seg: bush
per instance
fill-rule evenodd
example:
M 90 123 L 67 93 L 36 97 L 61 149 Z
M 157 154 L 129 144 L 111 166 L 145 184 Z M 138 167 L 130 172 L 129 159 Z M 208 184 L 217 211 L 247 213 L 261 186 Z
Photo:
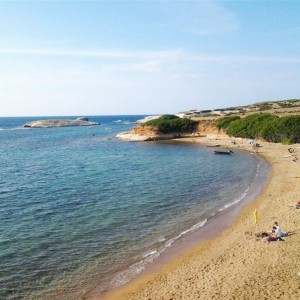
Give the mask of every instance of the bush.
M 232 121 L 234 121 L 238 119 L 240 119 L 240 117 L 238 116 L 233 116 L 231 117 L 227 117 L 221 118 L 217 120 L 216 125 L 218 129 L 222 129 L 220 128 L 226 129 Z
M 255 138 L 262 138 L 268 141 L 278 143 L 278 142 L 291 143 L 296 143 L 300 142 L 300 116 L 294 115 L 280 118 L 276 116 L 269 114 L 255 114 L 242 119 L 241 119 L 230 122 L 226 130 L 226 133 L 231 136 L 254 139 Z
M 255 114 L 247 117 L 243 119 L 237 120 L 230 123 L 226 131 L 227 134 L 238 137 L 247 138 L 252 138 L 250 139 L 262 137 L 261 136 L 261 131 L 262 131 L 267 127 L 268 127 L 271 122 L 277 117 L 270 114 Z
M 259 111 L 263 111 L 272 109 L 272 104 L 268 103 L 260 103 L 262 104 L 258 104 L 257 107 L 259 110 Z
M 278 124 L 279 129 L 281 137 L 281 141 L 285 140 L 289 140 L 292 143 L 299 143 L 300 141 L 300 116 L 294 115 L 285 117 L 279 119 Z
M 282 108 L 293 107 L 293 104 L 292 103 L 284 102 L 278 102 L 277 104 Z
M 165 133 L 176 133 L 180 132 L 180 133 L 193 131 L 198 123 L 196 121 L 184 118 L 184 119 L 178 117 L 174 115 L 163 115 L 157 119 L 151 120 L 145 123 L 143 126 L 152 126 L 157 127 L 160 132 Z

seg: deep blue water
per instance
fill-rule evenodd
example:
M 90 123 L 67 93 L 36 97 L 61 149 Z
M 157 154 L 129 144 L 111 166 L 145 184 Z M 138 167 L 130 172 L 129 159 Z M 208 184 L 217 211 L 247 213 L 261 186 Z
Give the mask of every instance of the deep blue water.
M 155 259 L 182 236 L 205 225 L 206 220 L 233 203 L 242 200 L 256 176 L 259 162 L 256 156 L 241 152 L 228 156 L 214 156 L 211 149 L 192 144 L 158 142 L 136 143 L 120 142 L 113 137 L 118 133 L 132 129 L 135 121 L 144 116 L 95 116 L 88 119 L 101 122 L 101 126 L 40 129 L 24 129 L 20 126 L 29 121 L 42 118 L 0 118 L 0 267 L 0 299 L 80 299 L 91 291 L 100 291 L 112 288 L 127 281 Z

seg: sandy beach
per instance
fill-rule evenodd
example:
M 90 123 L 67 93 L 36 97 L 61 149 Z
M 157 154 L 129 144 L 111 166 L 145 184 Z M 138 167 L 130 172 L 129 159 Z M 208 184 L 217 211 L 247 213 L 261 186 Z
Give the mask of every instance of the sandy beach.
M 163 266 L 158 271 L 145 275 L 108 295 L 105 299 L 135 299 L 140 300 L 169 299 L 248 299 L 300 299 L 300 209 L 293 208 L 292 204 L 300 200 L 300 162 L 293 162 L 293 158 L 297 155 L 300 159 L 300 144 L 290 146 L 256 141 L 261 144 L 256 155 L 261 155 L 272 165 L 271 175 L 260 195 L 244 207 L 230 227 L 222 232 L 219 236 L 197 245 L 169 263 Z M 184 139 L 185 141 L 207 145 L 219 144 L 227 148 L 254 151 L 245 139 L 230 139 L 225 136 L 212 136 Z M 292 232 L 284 241 L 265 243 L 255 236 L 255 233 L 271 230 L 276 220 L 284 231 Z M 256 208 L 258 212 L 258 224 L 254 223 L 253 213 Z M 291 154 L 287 150 L 292 147 L 296 152 Z M 93 299 L 103 299 L 103 297 L 93 297 Z M 234 140 L 234 144 L 230 142 Z

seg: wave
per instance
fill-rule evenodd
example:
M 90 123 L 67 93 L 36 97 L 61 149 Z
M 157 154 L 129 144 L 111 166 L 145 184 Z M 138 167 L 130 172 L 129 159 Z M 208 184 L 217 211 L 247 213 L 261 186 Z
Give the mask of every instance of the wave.
M 245 192 L 241 194 L 242 195 L 233 201 L 224 205 L 223 207 L 218 210 L 218 212 L 221 212 L 230 207 L 236 204 L 237 204 L 243 200 L 248 194 L 248 193 L 251 189 L 258 177 L 260 173 L 260 164 L 259 161 L 256 168 L 256 172 L 255 177 L 252 183 L 248 187 L 245 191 Z
M 197 230 L 198 229 L 202 227 L 207 223 L 207 219 L 204 220 L 194 225 L 188 229 L 182 232 L 178 235 L 175 237 L 171 239 L 166 243 L 166 247 L 168 248 L 169 247 L 173 245 L 175 241 L 179 240 L 182 236 Z
M 250 189 L 250 187 L 248 187 L 244 193 L 239 197 L 233 201 L 224 205 L 223 207 L 218 210 L 219 212 L 223 211 L 228 208 L 238 203 L 243 200 L 246 196 L 248 192 Z
M 196 231 L 205 225 L 209 221 L 206 219 L 204 219 L 178 234 L 178 235 L 170 239 L 166 240 L 166 238 L 162 236 L 159 237 L 157 241 L 164 244 L 156 249 L 149 250 L 140 257 L 140 260 L 133 264 L 127 269 L 117 274 L 113 279 L 111 283 L 111 288 L 115 288 L 125 284 L 134 278 L 145 269 L 146 265 L 153 262 L 156 259 L 169 248 L 177 241 L 185 235 L 192 232 Z M 255 185 L 255 183 L 260 175 L 261 164 L 257 163 L 256 172 L 255 177 L 253 181 L 239 197 L 235 199 L 231 202 L 226 204 L 210 217 L 214 217 L 216 215 L 220 212 L 232 206 L 237 204 L 246 198 L 246 197 L 251 191 Z
M 162 246 L 158 248 L 145 253 L 141 256 L 139 261 L 133 264 L 128 268 L 124 271 L 122 271 L 115 275 L 115 276 L 111 282 L 111 288 L 116 288 L 127 283 L 135 277 L 144 270 L 147 264 L 151 263 L 161 255 L 168 248 L 172 246 L 175 242 L 188 233 L 194 232 L 202 227 L 207 223 L 207 218 L 195 224 L 186 230 L 185 230 L 173 238 L 167 240 L 163 237 L 159 237 L 158 241 L 166 241 Z
M 143 254 L 143 258 L 146 258 L 150 256 L 156 255 L 158 252 L 157 250 L 154 250 L 150 252 L 145 254 L 144 256 Z
M 0 190 L 0 195 L 4 194 L 11 193 L 19 191 L 21 191 L 25 188 L 23 187 L 16 187 L 12 188 L 5 188 Z
M 120 120 L 113 121 L 114 123 L 129 124 L 133 124 L 136 123 L 128 120 L 124 120 L 118 119 Z
M 0 128 L 0 131 L 10 131 L 23 130 L 27 130 L 31 128 L 21 127 L 15 127 L 13 128 Z

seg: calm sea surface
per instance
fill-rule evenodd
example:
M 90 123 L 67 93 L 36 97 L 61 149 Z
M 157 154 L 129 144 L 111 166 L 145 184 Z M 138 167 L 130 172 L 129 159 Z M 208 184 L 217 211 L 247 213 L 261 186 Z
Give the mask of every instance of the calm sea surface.
M 0 299 L 80 299 L 94 291 L 105 291 L 127 282 L 170 247 L 181 237 L 204 226 L 207 220 L 234 203 L 242 200 L 257 176 L 262 162 L 256 156 L 241 152 L 228 156 L 213 156 L 212 149 L 193 144 L 178 144 L 162 142 L 132 143 L 121 142 L 113 138 L 117 133 L 131 129 L 136 121 L 144 116 L 96 116 L 88 119 L 101 122 L 101 126 L 42 129 L 24 129 L 20 126 L 28 121 L 42 118 L 0 118 L 0 288 Z

